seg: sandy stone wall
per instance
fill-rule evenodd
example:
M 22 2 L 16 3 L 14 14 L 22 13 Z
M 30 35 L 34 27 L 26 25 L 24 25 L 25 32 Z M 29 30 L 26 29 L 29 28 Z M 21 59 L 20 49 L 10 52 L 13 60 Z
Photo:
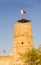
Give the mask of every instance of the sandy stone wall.
M 32 25 L 27 23 L 22 23 L 18 24 L 15 24 L 14 29 L 14 50 L 15 54 L 24 53 L 29 51 L 26 50 L 29 50 L 33 48 L 34 46 L 32 33 Z
M 11 65 L 14 61 L 12 56 L 0 56 L 0 65 Z
M 14 29 L 14 37 L 22 36 L 23 35 L 28 36 L 32 36 L 32 25 L 27 23 L 19 23 L 21 24 L 17 23 L 19 24 L 15 24 Z

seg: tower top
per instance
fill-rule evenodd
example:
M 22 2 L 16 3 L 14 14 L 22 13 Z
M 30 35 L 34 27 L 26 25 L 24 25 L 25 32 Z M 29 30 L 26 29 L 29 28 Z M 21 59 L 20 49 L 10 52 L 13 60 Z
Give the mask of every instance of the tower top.
M 27 23 L 31 22 L 31 20 L 21 19 L 16 22 L 23 23 Z

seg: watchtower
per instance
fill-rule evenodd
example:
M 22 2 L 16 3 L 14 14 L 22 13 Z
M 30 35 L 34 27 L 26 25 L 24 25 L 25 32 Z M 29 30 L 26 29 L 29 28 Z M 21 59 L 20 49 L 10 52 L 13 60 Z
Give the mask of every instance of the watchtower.
M 16 24 L 15 23 L 14 30 L 14 53 L 16 56 L 20 53 L 24 54 L 24 53 L 29 51 L 30 50 L 34 47 L 33 39 L 32 30 L 32 24 L 30 23 L 31 21 L 30 20 L 22 19 L 17 21 L 19 22 Z

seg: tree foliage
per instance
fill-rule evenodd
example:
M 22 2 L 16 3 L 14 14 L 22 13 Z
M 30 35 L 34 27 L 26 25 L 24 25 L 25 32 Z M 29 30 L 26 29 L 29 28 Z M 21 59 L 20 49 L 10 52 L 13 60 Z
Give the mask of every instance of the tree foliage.
M 24 64 L 25 65 L 41 65 L 41 51 L 40 53 L 39 49 L 32 49 L 31 51 L 27 52 L 24 54 L 20 54 L 20 58 L 23 60 Z

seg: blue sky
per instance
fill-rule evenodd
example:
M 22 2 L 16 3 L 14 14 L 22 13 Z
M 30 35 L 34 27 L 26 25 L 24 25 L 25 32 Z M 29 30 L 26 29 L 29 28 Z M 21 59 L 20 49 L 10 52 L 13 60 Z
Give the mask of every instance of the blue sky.
M 18 23 L 16 22 L 19 18 L 20 20 L 20 9 L 22 9 L 26 11 L 27 13 L 25 16 L 23 15 L 24 18 L 29 19 L 32 21 L 32 29 L 33 33 L 34 45 L 36 47 L 38 47 L 39 44 L 41 44 L 41 0 L 0 0 L 0 55 L 9 55 L 13 50 L 13 44 L 14 30 L 14 24 Z M 6 53 L 3 53 L 2 50 L 5 49 L 6 51 Z

